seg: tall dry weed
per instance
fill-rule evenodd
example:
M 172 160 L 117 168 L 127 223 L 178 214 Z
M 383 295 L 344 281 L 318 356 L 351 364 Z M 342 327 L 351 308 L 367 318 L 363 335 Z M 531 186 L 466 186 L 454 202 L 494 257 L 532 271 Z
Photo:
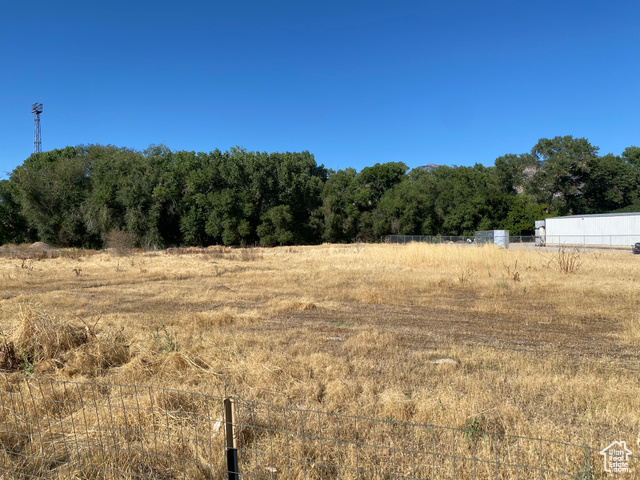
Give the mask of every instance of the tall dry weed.
M 553 266 L 564 274 L 576 274 L 583 264 L 583 260 L 582 255 L 579 249 L 575 247 L 567 247 L 563 246 L 558 249 L 557 253 L 551 255 L 549 262 L 549 264 Z
M 110 249 L 118 255 L 126 255 L 130 253 L 134 246 L 133 236 L 129 233 L 123 230 L 117 229 L 113 229 L 106 234 L 104 240 L 106 248 Z
M 59 318 L 50 314 L 40 307 L 33 305 L 21 305 L 19 314 L 18 326 L 12 337 L 17 350 L 26 353 L 32 362 L 38 362 L 46 359 L 59 357 L 61 354 L 86 343 L 92 335 L 88 328 L 70 326 Z

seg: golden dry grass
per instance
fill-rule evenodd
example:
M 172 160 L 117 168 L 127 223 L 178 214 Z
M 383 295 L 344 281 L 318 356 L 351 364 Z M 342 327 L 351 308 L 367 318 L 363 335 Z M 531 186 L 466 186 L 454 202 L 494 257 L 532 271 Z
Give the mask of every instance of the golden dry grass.
M 630 252 L 579 253 L 580 269 L 567 275 L 558 264 L 559 253 L 461 246 L 412 244 L 408 245 L 330 245 L 268 249 L 232 250 L 216 247 L 116 255 L 108 253 L 63 255 L 37 259 L 0 257 L 0 329 L 22 349 L 43 318 L 59 326 L 54 333 L 40 330 L 38 355 L 32 357 L 38 377 L 169 387 L 219 395 L 232 394 L 247 400 L 383 419 L 458 427 L 480 418 L 484 429 L 505 434 L 544 438 L 601 448 L 618 439 L 640 450 L 640 268 Z M 72 342 L 83 326 L 96 336 L 89 342 Z

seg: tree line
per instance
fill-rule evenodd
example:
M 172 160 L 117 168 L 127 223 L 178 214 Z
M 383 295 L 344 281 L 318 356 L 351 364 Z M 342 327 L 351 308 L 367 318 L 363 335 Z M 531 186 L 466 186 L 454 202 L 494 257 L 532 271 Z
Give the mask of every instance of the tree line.
M 373 241 L 386 234 L 447 235 L 472 235 L 476 230 L 507 229 L 514 235 L 532 235 L 535 220 L 551 216 L 640 210 L 640 148 L 631 146 L 620 155 L 598 155 L 599 149 L 586 139 L 569 136 L 540 140 L 529 153 L 504 155 L 496 159 L 493 166 L 453 167 L 440 166 L 429 172 L 419 167 L 410 171 L 403 162 L 389 162 L 364 168 L 359 172 L 352 168 L 334 171 L 317 164 L 310 152 L 263 153 L 237 148 L 207 153 L 172 151 L 164 146 L 151 146 L 143 151 L 100 145 L 69 147 L 31 155 L 4 180 L 0 181 L 0 244 L 43 241 L 55 246 L 103 248 L 110 232 L 125 232 L 134 244 L 145 249 L 180 245 L 258 245 L 267 246 L 332 242 Z

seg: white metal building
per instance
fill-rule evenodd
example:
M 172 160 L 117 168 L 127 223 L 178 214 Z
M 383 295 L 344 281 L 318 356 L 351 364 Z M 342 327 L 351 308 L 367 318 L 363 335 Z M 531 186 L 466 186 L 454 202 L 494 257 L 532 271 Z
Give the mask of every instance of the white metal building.
M 626 213 L 583 215 L 579 215 L 549 218 L 542 221 L 536 221 L 536 242 L 545 245 L 586 245 L 609 246 L 629 246 L 640 241 L 640 211 L 631 213 Z

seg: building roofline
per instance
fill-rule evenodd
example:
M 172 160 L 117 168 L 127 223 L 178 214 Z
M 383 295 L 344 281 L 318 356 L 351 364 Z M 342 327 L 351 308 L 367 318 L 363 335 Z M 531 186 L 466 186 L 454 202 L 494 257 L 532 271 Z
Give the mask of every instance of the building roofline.
M 594 214 L 572 215 L 565 216 L 549 217 L 548 216 L 545 220 L 565 218 L 571 218 L 594 217 L 602 217 L 625 216 L 640 216 L 640 212 L 622 212 L 618 213 Z

